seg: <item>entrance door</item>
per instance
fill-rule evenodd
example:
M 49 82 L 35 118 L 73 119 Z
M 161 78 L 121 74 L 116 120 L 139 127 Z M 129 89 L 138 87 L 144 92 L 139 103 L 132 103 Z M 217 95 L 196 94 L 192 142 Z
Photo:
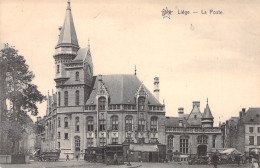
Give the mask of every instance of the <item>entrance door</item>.
M 197 151 L 198 155 L 199 156 L 206 156 L 207 154 L 207 146 L 205 145 L 199 145 L 197 150 L 198 152 Z
M 77 155 L 79 159 L 80 157 L 80 149 L 81 148 L 77 147 L 75 149 L 75 158 Z
M 77 136 L 75 138 L 75 158 L 78 158 L 76 157 L 80 158 L 80 138 L 81 137 Z

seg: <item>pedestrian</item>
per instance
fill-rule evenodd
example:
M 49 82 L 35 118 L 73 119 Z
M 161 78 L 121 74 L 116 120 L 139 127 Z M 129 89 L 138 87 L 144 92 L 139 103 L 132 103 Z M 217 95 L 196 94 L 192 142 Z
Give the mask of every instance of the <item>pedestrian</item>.
M 92 153 L 93 155 L 93 162 L 96 162 L 96 151 L 94 149 Z
M 76 158 L 78 162 L 78 157 L 80 156 L 76 155 Z
M 240 165 L 240 159 L 241 159 L 239 155 L 237 156 L 235 156 L 235 160 L 236 160 L 238 168 Z
M 118 165 L 117 154 L 116 152 L 114 155 L 114 165 Z
M 259 167 L 256 157 L 252 157 L 251 164 L 252 162 L 252 168 L 258 168 Z
M 70 161 L 69 156 L 67 153 L 66 160 L 67 162 L 67 160 Z
M 213 161 L 214 167 L 215 168 L 217 168 L 218 163 L 219 159 L 218 155 L 216 154 L 218 153 L 214 153 L 211 159 L 212 163 Z

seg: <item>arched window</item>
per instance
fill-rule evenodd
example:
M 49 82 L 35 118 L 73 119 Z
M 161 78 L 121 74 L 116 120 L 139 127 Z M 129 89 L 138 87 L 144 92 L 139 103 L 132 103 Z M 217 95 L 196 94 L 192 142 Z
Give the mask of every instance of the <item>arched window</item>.
M 169 135 L 167 138 L 167 148 L 171 150 L 173 149 L 174 145 L 173 146 L 174 142 L 174 136 L 173 135 Z
M 79 81 L 79 72 L 76 72 L 75 76 L 75 80 L 78 81 Z
M 75 147 L 79 147 L 80 149 L 80 137 L 76 136 L 75 139 Z
M 187 136 L 181 136 L 180 139 L 180 153 L 184 154 L 188 154 L 189 144 L 189 137 Z
M 75 93 L 75 105 L 79 105 L 79 92 L 78 89 Z
M 152 117 L 151 118 L 151 132 L 157 132 L 158 130 L 158 118 L 154 116 Z
M 218 136 L 214 135 L 213 134 L 212 143 L 212 147 L 215 148 L 216 148 L 216 137 Z
M 118 130 L 118 116 L 112 116 L 111 119 L 112 126 L 112 130 Z
M 132 127 L 133 117 L 131 116 L 126 116 L 125 121 L 125 130 L 128 131 L 132 131 Z
M 79 132 L 79 123 L 80 125 L 79 121 L 79 117 L 76 117 L 75 120 L 75 131 Z
M 60 96 L 60 92 L 58 92 L 58 106 L 60 106 L 61 99 Z
M 68 118 L 66 116 L 64 119 L 64 127 L 67 128 L 68 128 Z
M 68 106 L 68 91 L 65 91 L 64 94 L 64 106 Z
M 144 110 L 145 108 L 145 98 L 144 97 L 140 97 L 138 100 L 138 109 L 140 110 Z
M 94 129 L 94 121 L 92 116 L 88 116 L 90 117 L 87 117 L 87 130 L 89 131 L 93 131 Z
M 197 143 L 200 144 L 207 144 L 208 137 L 205 135 L 201 135 L 197 137 Z
M 106 98 L 104 97 L 100 97 L 98 100 L 98 104 L 99 110 L 105 110 L 106 100 Z
M 60 73 L 60 67 L 61 66 L 57 65 L 57 73 L 56 71 L 57 74 Z

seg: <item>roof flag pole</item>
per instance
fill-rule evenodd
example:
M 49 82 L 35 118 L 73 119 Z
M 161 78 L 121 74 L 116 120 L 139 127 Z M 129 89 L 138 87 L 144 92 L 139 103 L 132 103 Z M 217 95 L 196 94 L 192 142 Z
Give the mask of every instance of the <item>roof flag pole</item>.
M 136 66 L 135 64 L 135 76 L 136 74 L 136 70 L 137 72 Z

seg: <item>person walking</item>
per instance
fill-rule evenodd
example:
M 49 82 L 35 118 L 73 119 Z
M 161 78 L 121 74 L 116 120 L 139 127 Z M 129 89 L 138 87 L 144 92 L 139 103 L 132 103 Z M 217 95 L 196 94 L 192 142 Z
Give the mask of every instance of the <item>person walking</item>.
M 213 161 L 214 167 L 215 168 L 217 168 L 218 163 L 219 159 L 218 155 L 216 154 L 218 153 L 214 153 L 211 159 L 212 163 Z
M 70 161 L 69 156 L 67 153 L 66 160 L 67 162 L 67 160 Z

